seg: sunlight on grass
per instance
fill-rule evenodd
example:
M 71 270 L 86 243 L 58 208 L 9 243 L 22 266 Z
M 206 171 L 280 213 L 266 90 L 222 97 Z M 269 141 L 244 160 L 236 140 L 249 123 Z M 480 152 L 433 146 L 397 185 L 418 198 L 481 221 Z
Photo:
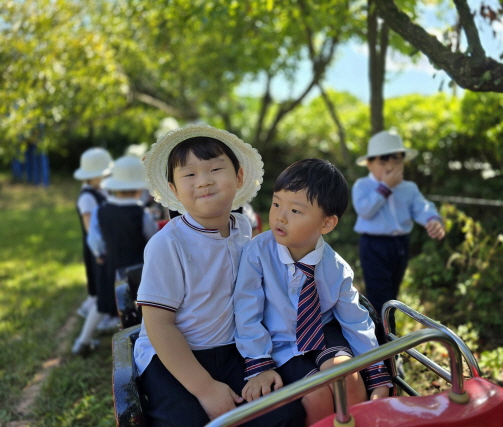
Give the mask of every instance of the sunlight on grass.
M 61 342 L 54 338 L 86 295 L 84 268 L 82 262 L 82 239 L 75 204 L 79 183 L 70 179 L 64 180 L 45 189 L 20 184 L 10 185 L 0 175 L 0 234 L 2 238 L 2 249 L 0 257 L 0 338 L 2 345 L 0 360 L 0 425 L 19 418 L 14 409 L 24 387 L 31 382 L 46 360 L 53 358 Z M 113 406 L 110 388 L 111 356 L 110 346 L 105 343 L 101 353 L 92 360 L 84 360 L 80 358 L 63 358 L 61 365 L 53 370 L 51 376 L 64 383 L 79 385 L 71 394 L 62 386 L 61 390 L 48 388 L 41 398 L 53 402 L 57 402 L 57 406 L 45 405 L 44 415 L 32 417 L 31 426 L 98 426 L 113 425 Z M 70 341 L 77 331 L 70 331 Z

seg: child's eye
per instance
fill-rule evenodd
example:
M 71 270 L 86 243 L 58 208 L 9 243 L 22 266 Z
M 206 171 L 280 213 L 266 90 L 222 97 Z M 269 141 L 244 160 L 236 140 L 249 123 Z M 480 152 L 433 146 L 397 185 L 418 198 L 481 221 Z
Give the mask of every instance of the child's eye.
M 296 214 L 300 214 L 301 212 L 295 209 L 292 209 L 292 212 Z
M 214 171 L 218 171 L 224 169 L 222 168 L 217 168 L 210 170 L 213 172 Z
M 275 202 L 273 202 L 272 205 L 274 207 L 279 207 L 279 204 Z
M 187 174 L 182 177 L 191 177 L 195 175 L 192 173 L 188 174 Z

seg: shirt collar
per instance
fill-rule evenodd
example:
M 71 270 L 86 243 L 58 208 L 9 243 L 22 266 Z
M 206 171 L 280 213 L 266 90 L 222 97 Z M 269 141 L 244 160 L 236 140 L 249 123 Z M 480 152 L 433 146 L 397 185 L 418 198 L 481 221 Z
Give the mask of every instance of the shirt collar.
M 310 265 L 317 265 L 321 260 L 323 253 L 324 244 L 324 240 L 321 235 L 318 240 L 314 250 L 303 257 L 299 262 Z M 279 258 L 282 263 L 287 265 L 296 263 L 292 258 L 290 253 L 287 247 L 276 242 Z
M 369 178 L 374 181 L 377 182 L 379 182 L 372 172 L 369 172 Z
M 190 216 L 190 214 L 186 212 L 181 218 L 182 222 L 190 228 L 198 232 L 203 233 L 209 237 L 217 239 L 225 239 L 221 235 L 218 229 L 209 229 L 205 228 Z M 235 234 L 239 230 L 237 221 L 235 217 L 230 213 L 229 223 L 230 229 L 230 234 Z
M 114 196 L 108 196 L 107 201 L 108 203 L 121 206 L 143 206 L 143 202 L 141 200 L 134 198 L 121 198 Z

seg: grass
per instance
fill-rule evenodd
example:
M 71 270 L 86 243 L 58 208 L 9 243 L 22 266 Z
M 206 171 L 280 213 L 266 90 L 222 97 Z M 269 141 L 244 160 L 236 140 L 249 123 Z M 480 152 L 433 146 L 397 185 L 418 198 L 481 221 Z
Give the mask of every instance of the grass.
M 69 346 L 80 329 L 82 321 L 75 321 L 67 336 L 59 333 L 86 295 L 84 270 L 81 258 L 81 235 L 75 205 L 79 184 L 70 178 L 58 180 L 47 189 L 19 184 L 10 184 L 5 176 L 0 176 L 0 234 L 2 238 L 2 250 L 0 254 L 0 339 L 2 346 L 0 358 L 0 424 L 4 425 L 11 421 L 30 419 L 29 426 L 115 426 L 111 390 L 111 357 L 110 336 L 101 337 L 103 344 L 100 350 L 87 359 L 70 356 Z M 41 391 L 31 408 L 31 413 L 20 415 L 16 410 L 23 395 L 22 390 L 37 380 L 35 376 L 50 360 L 57 365 L 50 371 Z

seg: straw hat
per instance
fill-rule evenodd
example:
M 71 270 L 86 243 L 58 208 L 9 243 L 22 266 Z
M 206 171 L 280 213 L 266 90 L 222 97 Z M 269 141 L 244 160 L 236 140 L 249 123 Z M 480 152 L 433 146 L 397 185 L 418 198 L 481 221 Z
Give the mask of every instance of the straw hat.
M 172 130 L 157 140 L 146 155 L 144 162 L 148 189 L 155 200 L 164 206 L 182 213 L 186 211 L 168 186 L 167 171 L 168 158 L 174 147 L 185 140 L 195 137 L 211 137 L 224 143 L 234 152 L 244 172 L 244 179 L 243 186 L 237 190 L 232 209 L 237 209 L 253 199 L 259 190 L 263 180 L 263 163 L 258 151 L 231 133 L 202 124 L 194 124 Z
M 137 190 L 146 188 L 146 182 L 144 178 L 144 167 L 142 162 L 138 157 L 132 156 L 125 156 L 118 159 L 115 163 L 112 169 L 111 176 L 103 181 L 102 187 L 109 190 Z
M 356 163 L 361 166 L 365 166 L 367 158 L 401 152 L 405 153 L 405 160 L 411 160 L 418 155 L 418 151 L 417 150 L 404 147 L 403 140 L 395 131 L 391 130 L 392 131 L 382 131 L 377 133 L 370 138 L 368 145 L 367 154 L 358 158 Z
M 74 178 L 78 180 L 84 180 L 101 177 L 105 176 L 109 174 L 113 165 L 113 161 L 108 151 L 102 148 L 92 148 L 85 151 L 80 158 L 80 166 L 74 173 Z

